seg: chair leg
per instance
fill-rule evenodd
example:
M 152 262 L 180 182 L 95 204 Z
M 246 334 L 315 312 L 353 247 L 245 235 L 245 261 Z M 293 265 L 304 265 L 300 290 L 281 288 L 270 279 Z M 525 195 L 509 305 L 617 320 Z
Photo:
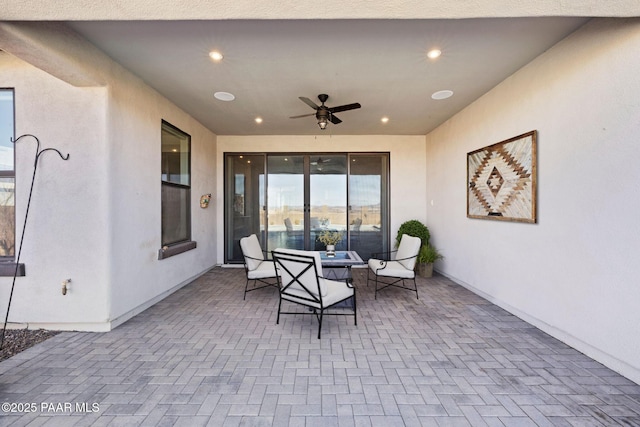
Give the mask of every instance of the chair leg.
M 413 283 L 414 281 L 414 286 L 416 294 L 416 298 L 419 299 L 418 293 L 417 284 L 415 280 L 415 276 L 414 274 Z
M 316 338 L 320 339 L 321 337 L 321 332 L 323 317 L 323 309 L 320 310 L 319 322 L 318 337 Z
M 357 327 L 357 312 L 356 307 L 357 309 L 356 297 L 356 293 L 354 289 L 353 300 L 354 320 L 354 323 Z
M 375 290 L 374 299 L 378 300 L 377 299 L 378 283 L 378 276 L 376 273 L 375 282 Z
M 246 298 L 246 294 L 248 291 L 249 280 L 248 278 L 246 282 L 245 289 L 243 299 L 244 301 Z
M 277 320 L 276 324 L 279 324 L 280 315 L 281 311 L 282 298 L 280 298 L 279 301 L 278 311 L 277 316 Z

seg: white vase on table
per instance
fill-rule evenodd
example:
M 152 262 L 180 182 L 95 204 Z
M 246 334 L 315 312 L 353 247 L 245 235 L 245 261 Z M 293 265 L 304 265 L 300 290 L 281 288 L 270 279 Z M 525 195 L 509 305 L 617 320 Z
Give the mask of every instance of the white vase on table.
M 335 255 L 335 245 L 327 245 L 326 248 L 326 252 L 328 257 L 334 257 Z

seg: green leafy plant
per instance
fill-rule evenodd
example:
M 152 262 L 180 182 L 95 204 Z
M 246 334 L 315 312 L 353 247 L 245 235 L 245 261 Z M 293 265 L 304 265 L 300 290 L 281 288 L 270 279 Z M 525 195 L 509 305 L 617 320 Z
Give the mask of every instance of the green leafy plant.
M 318 236 L 318 240 L 322 243 L 326 245 L 337 245 L 342 239 L 342 233 L 339 231 L 332 231 L 326 230 L 328 231 L 324 231 Z
M 405 234 L 415 237 L 419 237 L 421 240 L 421 246 L 428 245 L 430 237 L 429 229 L 421 222 L 417 220 L 410 220 L 401 224 L 401 226 L 399 227 L 396 239 L 396 247 L 399 245 L 402 235 Z
M 420 263 L 433 263 L 438 260 L 445 258 L 433 245 L 428 244 L 422 246 L 418 255 L 417 262 Z

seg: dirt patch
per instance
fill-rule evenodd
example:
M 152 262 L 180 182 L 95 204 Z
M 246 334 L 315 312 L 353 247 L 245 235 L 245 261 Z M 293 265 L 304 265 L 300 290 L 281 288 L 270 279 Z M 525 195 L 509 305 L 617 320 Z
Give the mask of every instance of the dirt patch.
M 35 330 L 20 329 L 18 330 L 6 330 L 5 335 L 4 342 L 0 351 L 0 361 L 7 359 L 27 349 L 60 333 L 59 331 Z M 0 328 L 0 337 L 2 332 Z

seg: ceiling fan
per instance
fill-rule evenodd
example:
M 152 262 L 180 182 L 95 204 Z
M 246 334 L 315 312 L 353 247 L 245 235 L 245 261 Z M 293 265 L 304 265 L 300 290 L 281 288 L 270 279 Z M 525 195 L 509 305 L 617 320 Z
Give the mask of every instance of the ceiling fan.
M 324 163 L 332 162 L 331 161 L 331 159 L 322 159 L 322 157 L 318 157 L 316 161 L 313 160 L 309 163 L 313 166 L 320 166 Z
M 317 111 L 313 113 L 289 117 L 292 118 L 298 118 L 311 116 L 315 114 L 316 118 L 317 118 L 320 129 L 324 130 L 326 127 L 329 121 L 334 124 L 338 124 L 343 122 L 333 114 L 335 113 L 361 108 L 361 104 L 357 103 L 348 104 L 334 107 L 329 107 L 325 106 L 325 103 L 329 97 L 327 94 L 321 94 L 317 96 L 321 103 L 320 107 L 308 98 L 304 97 L 299 97 L 299 99 Z

